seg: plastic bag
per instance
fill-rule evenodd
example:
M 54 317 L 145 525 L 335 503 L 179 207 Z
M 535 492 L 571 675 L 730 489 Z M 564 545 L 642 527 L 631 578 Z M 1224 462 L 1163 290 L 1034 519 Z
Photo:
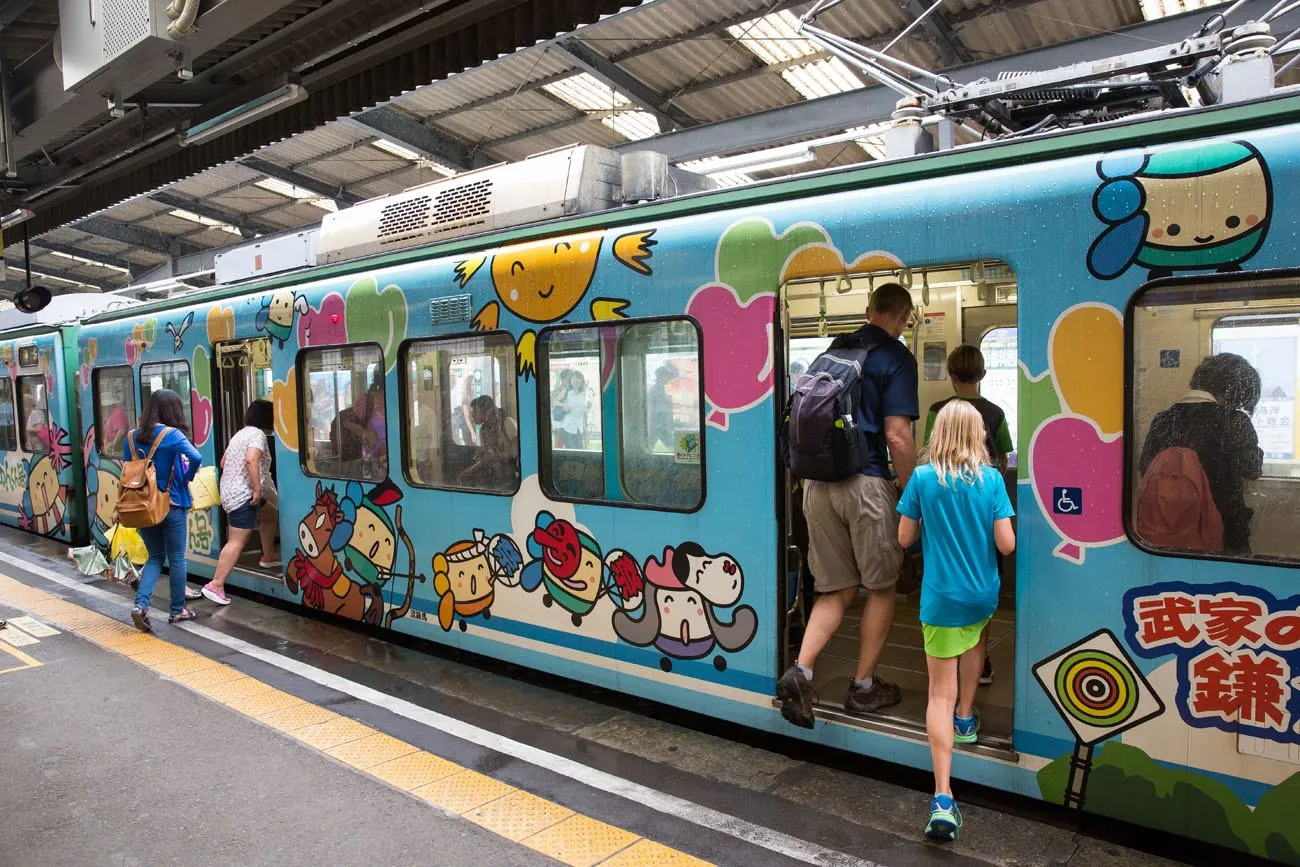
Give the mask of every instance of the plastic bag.
M 215 466 L 205 466 L 200 468 L 190 485 L 192 508 L 201 510 L 212 508 L 221 504 L 220 493 L 217 472 Z
M 149 554 L 141 536 L 137 530 L 118 525 L 112 529 L 110 540 L 110 560 L 115 561 L 120 557 L 125 556 L 133 566 L 143 566 L 148 560 Z

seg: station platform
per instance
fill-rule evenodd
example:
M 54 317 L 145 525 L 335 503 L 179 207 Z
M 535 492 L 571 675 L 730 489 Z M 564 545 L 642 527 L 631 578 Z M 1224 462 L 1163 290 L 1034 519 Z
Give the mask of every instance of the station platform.
M 66 548 L 0 529 L 0 613 L 11 625 L 0 632 L 0 816 L 0 865 L 215 864 L 264 865 L 384 864 L 403 865 L 832 865 L 878 867 L 1053 864 L 1075 867 L 1157 867 L 1179 863 L 1094 838 L 1069 827 L 966 802 L 964 836 L 950 847 L 928 843 L 920 836 L 929 794 L 877 764 L 847 754 L 807 757 L 772 743 L 741 742 L 654 705 L 561 687 L 539 676 L 460 655 L 404 646 L 240 596 L 226 609 L 198 601 L 198 622 L 167 626 L 164 580 L 154 601 L 154 635 L 139 634 L 130 624 L 128 589 L 80 576 L 64 556 Z

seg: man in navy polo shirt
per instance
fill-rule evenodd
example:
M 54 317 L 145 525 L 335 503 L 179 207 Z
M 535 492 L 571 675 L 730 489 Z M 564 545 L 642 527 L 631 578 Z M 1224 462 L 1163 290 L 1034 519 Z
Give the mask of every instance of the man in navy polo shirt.
M 877 287 L 870 297 L 866 325 L 859 331 L 868 342 L 879 345 L 868 354 L 863 374 L 860 424 L 873 435 L 869 461 L 860 474 L 839 482 L 806 481 L 802 504 L 809 531 L 809 559 L 816 595 L 796 662 L 782 677 L 777 687 L 784 718 L 797 725 L 813 728 L 813 668 L 816 659 L 839 626 L 846 610 L 856 601 L 860 586 L 866 589 L 869 597 L 862 618 L 858 667 L 844 705 L 852 712 L 869 713 L 900 703 L 899 687 L 873 676 L 892 626 L 896 584 L 903 554 L 898 544 L 898 491 L 906 485 L 917 459 L 911 424 L 919 417 L 918 374 L 916 357 L 899 339 L 910 319 L 914 305 L 910 293 L 896 282 Z M 891 458 L 898 486 L 889 471 Z

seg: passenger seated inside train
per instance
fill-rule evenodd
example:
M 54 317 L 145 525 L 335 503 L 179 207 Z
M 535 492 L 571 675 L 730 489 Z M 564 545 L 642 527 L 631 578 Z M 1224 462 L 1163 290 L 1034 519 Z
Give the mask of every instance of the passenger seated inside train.
M 481 395 L 472 401 L 470 407 L 471 424 L 477 429 L 477 447 L 473 463 L 459 474 L 462 485 L 493 490 L 511 490 L 516 487 L 519 477 L 519 465 L 518 426 L 514 419 L 508 417 L 490 395 Z
M 1264 457 L 1251 416 L 1261 396 L 1261 376 L 1243 356 L 1221 352 L 1202 361 L 1191 377 L 1188 391 L 1179 401 L 1155 416 L 1145 439 L 1138 467 L 1141 477 L 1135 503 L 1135 530 L 1144 541 L 1158 547 L 1210 551 L 1242 555 L 1250 554 L 1250 525 L 1253 512 L 1245 503 L 1244 481 L 1261 478 Z
M 365 393 L 355 396 L 351 405 L 340 410 L 330 427 L 330 440 L 335 456 L 343 465 L 360 463 L 367 478 L 382 478 L 387 449 L 384 397 L 382 381 L 375 381 Z

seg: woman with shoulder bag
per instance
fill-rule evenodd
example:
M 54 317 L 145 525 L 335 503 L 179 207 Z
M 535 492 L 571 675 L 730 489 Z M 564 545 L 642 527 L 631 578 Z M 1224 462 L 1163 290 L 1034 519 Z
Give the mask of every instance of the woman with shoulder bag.
M 140 528 L 140 534 L 150 555 L 142 572 L 132 613 L 133 621 L 140 631 L 149 632 L 153 629 L 148 613 L 152 595 L 165 560 L 169 566 L 170 584 L 170 623 L 194 620 L 195 613 L 183 605 L 186 597 L 188 512 L 192 502 L 188 485 L 200 468 L 202 457 L 188 438 L 189 432 L 180 395 L 168 389 L 162 389 L 151 394 L 135 430 L 124 440 L 123 459 L 128 461 L 145 459 L 153 444 L 158 441 L 152 460 L 160 488 L 166 484 L 171 507 L 159 525 Z

